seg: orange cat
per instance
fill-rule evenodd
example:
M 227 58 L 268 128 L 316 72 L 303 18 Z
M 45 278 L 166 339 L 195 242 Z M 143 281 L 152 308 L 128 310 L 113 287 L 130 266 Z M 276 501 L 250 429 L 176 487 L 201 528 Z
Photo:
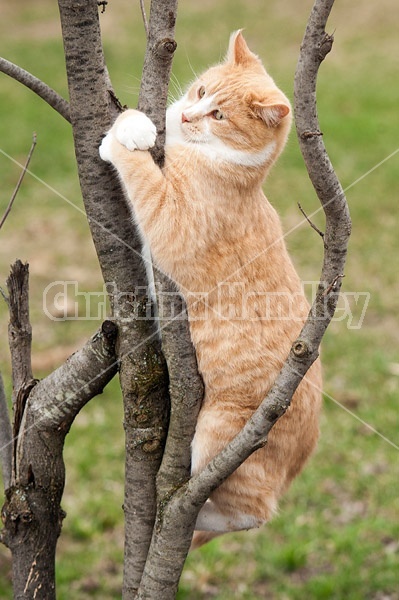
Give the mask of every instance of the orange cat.
M 290 103 L 265 70 L 260 61 L 248 48 L 240 31 L 232 34 L 226 61 L 206 71 L 167 112 L 166 163 L 161 171 L 146 150 L 154 145 L 157 131 L 151 121 L 139 111 L 129 110 L 121 115 L 103 141 L 100 150 L 101 157 L 116 167 L 134 208 L 134 217 L 157 265 L 176 282 L 187 303 L 191 335 L 205 387 L 205 396 L 192 446 L 192 473 L 198 472 L 235 436 L 268 393 L 309 311 L 301 284 L 287 252 L 278 216 L 263 194 L 261 186 L 266 174 L 283 149 L 291 126 Z M 321 390 L 320 364 L 316 361 L 296 391 L 289 409 L 270 432 L 267 445 L 256 452 L 214 492 L 199 513 L 193 543 L 195 547 L 224 532 L 256 527 L 269 520 L 276 510 L 278 499 L 301 469 L 317 443 Z

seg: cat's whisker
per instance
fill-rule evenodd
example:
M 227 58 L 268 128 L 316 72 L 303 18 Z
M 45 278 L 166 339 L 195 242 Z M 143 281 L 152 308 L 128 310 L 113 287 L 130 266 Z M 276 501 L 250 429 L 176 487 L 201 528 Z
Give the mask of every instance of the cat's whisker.
M 194 76 L 195 81 L 199 79 L 197 72 L 194 69 L 191 62 L 188 54 L 186 50 L 185 51 L 187 62 Z
M 180 83 L 177 78 L 175 74 L 172 71 L 170 80 L 175 89 L 178 93 L 179 98 L 180 97 L 183 96 L 183 90 Z
M 173 103 L 177 102 L 177 98 L 169 90 L 168 95 L 168 103 L 169 105 Z
M 138 86 L 129 86 L 125 84 L 121 86 L 122 91 L 131 95 L 138 95 L 140 90 L 140 87 Z

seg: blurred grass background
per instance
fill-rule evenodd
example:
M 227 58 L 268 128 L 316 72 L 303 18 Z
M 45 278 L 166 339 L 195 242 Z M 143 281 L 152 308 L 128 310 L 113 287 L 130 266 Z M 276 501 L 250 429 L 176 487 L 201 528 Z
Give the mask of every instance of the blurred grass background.
M 178 599 L 298 599 L 399 600 L 399 513 L 398 454 L 399 338 L 398 317 L 399 83 L 398 1 L 336 3 L 327 30 L 336 32 L 333 50 L 321 68 L 318 85 L 318 108 L 325 142 L 347 195 L 354 223 L 343 291 L 369 293 L 369 303 L 360 327 L 364 296 L 349 298 L 353 319 L 337 319 L 328 330 L 323 345 L 325 396 L 321 438 L 317 453 L 283 500 L 279 516 L 263 530 L 228 536 L 217 540 L 189 557 L 181 582 Z M 82 206 L 69 125 L 40 99 L 20 85 L 0 73 L 0 215 L 6 209 L 35 130 L 39 139 L 31 164 L 12 211 L 0 233 L 0 285 L 4 287 L 10 264 L 17 258 L 30 262 L 31 316 L 33 328 L 35 377 L 43 377 L 80 346 L 99 324 L 96 320 L 53 321 L 44 310 L 43 292 L 53 281 L 78 281 L 78 292 L 100 292 L 103 284 Z M 63 506 L 67 513 L 58 550 L 58 598 L 80 600 L 91 597 L 106 600 L 120 597 L 123 551 L 123 433 L 120 395 L 116 379 L 82 411 L 66 441 L 67 480 Z M 266 3 L 259 0 L 187 0 L 180 5 L 177 29 L 178 48 L 174 62 L 171 95 L 224 55 L 231 30 L 243 27 L 250 47 L 260 55 L 281 88 L 292 98 L 294 70 L 311 0 L 271 0 Z M 67 98 L 61 36 L 55 0 L 1 2 L 0 54 L 35 74 Z M 297 207 L 298 201 L 309 215 L 318 210 L 318 202 L 308 180 L 293 131 L 287 149 L 265 184 L 266 194 L 280 212 L 287 235 L 286 240 L 304 282 L 318 280 L 322 247 L 318 235 L 307 226 Z M 135 106 L 145 45 L 138 1 L 112 0 L 101 18 L 107 62 L 116 91 L 122 103 Z M 10 366 L 7 342 L 7 310 L 0 300 L 0 365 L 10 394 Z M 0 598 L 11 597 L 9 552 L 0 546 Z M 324 221 L 319 210 L 312 218 L 322 230 Z M 76 300 L 70 287 L 69 307 Z

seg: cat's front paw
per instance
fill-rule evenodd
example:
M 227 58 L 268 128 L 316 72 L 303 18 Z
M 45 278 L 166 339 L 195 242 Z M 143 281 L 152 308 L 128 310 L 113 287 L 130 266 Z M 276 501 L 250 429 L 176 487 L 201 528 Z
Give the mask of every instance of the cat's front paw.
M 113 153 L 112 152 L 112 146 L 115 140 L 113 135 L 110 130 L 102 140 L 102 141 L 99 147 L 99 153 L 102 160 L 106 162 L 112 162 Z
M 113 132 L 118 142 L 125 146 L 128 150 L 132 151 L 136 149 L 141 150 L 147 150 L 154 146 L 157 134 L 155 125 L 152 122 L 145 114 L 139 111 L 131 109 L 123 113 L 117 120 L 113 128 Z
M 152 122 L 144 113 L 131 109 L 126 111 L 119 116 L 110 130 L 103 139 L 99 148 L 100 157 L 107 162 L 113 162 L 116 154 L 116 146 L 118 142 L 130 151 L 136 150 L 147 150 L 154 146 L 157 134 L 155 125 Z

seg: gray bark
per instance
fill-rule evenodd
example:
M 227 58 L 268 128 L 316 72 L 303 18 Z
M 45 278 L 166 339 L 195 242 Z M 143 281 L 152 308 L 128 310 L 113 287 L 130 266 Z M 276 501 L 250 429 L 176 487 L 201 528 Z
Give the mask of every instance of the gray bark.
M 79 409 L 103 387 L 120 365 L 120 380 L 123 393 L 126 446 L 125 520 L 126 526 L 123 598 L 174 599 L 198 511 L 214 488 L 221 484 L 250 454 L 266 442 L 268 432 L 289 405 L 293 393 L 312 362 L 317 358 L 320 341 L 335 311 L 344 266 L 351 223 L 344 194 L 325 151 L 317 120 L 315 88 L 318 68 L 333 42 L 324 29 L 334 0 L 315 0 L 303 42 L 295 80 L 295 116 L 299 142 L 310 175 L 326 215 L 323 264 L 317 296 L 308 318 L 268 396 L 238 436 L 198 475 L 189 480 L 190 446 L 203 389 L 189 335 L 187 320 L 171 318 L 167 305 L 161 317 L 162 345 L 154 319 L 145 319 L 150 303 L 146 290 L 146 274 L 141 255 L 141 242 L 133 225 L 129 207 L 115 174 L 99 159 L 97 146 L 121 108 L 112 90 L 103 57 L 96 0 L 59 0 L 70 100 L 53 106 L 71 120 L 83 199 L 103 275 L 108 287 L 118 336 L 115 348 L 116 327 L 109 321 L 82 349 L 40 384 L 33 379 L 30 364 L 30 328 L 27 304 L 27 276 L 9 295 L 26 298 L 21 305 L 11 309 L 10 345 L 12 349 L 15 417 L 12 482 L 6 493 L 4 541 L 13 550 L 15 598 L 54 598 L 54 562 L 56 543 L 64 516 L 60 504 L 64 484 L 63 441 Z M 176 0 L 152 1 L 139 107 L 156 123 L 159 134 L 153 160 L 162 165 L 165 127 L 164 116 L 171 61 L 175 47 Z M 172 292 L 171 301 L 176 315 L 185 308 L 172 283 L 159 272 L 155 276 L 162 290 Z M 171 406 L 168 435 L 164 451 L 169 410 L 169 393 Z
M 114 318 L 119 327 L 117 350 L 119 359 L 121 385 L 124 397 L 126 441 L 126 481 L 124 506 L 126 523 L 124 594 L 134 593 L 138 586 L 152 533 L 156 509 L 155 479 L 162 455 L 169 407 L 167 370 L 160 347 L 158 329 L 153 321 L 144 319 L 149 303 L 145 288 L 147 281 L 141 254 L 141 243 L 131 219 L 130 209 L 115 175 L 98 158 L 98 146 L 101 138 L 121 109 L 111 87 L 103 56 L 98 19 L 97 2 L 92 0 L 79 4 L 69 0 L 59 1 L 65 52 L 70 100 L 69 104 L 53 94 L 52 90 L 21 69 L 3 60 L 0 68 L 35 91 L 72 123 L 80 181 L 87 214 L 104 279 L 108 286 Z M 175 3 L 154 2 L 151 10 L 149 39 L 143 76 L 143 85 L 140 101 L 142 109 L 146 110 L 157 124 L 160 133 L 156 158 L 161 165 L 163 159 L 164 117 L 171 60 L 175 46 L 173 35 L 176 13 Z M 176 406 L 187 397 L 191 407 L 200 397 L 201 383 L 197 374 L 195 358 L 189 336 L 187 323 L 171 320 L 164 344 L 170 357 L 174 381 L 170 383 Z M 180 380 L 179 340 L 183 336 L 185 366 Z M 187 479 L 189 468 L 189 443 L 185 440 L 184 474 Z M 30 386 L 21 396 L 20 402 L 25 404 L 31 390 Z M 57 417 L 58 406 L 54 406 L 47 415 Z M 169 289 L 172 284 L 161 274 L 164 285 Z M 192 382 L 196 379 L 199 384 L 186 386 L 187 381 Z
M 13 407 L 15 412 L 16 396 L 20 388 L 28 381 L 32 380 L 31 354 L 32 330 L 29 318 L 29 266 L 19 261 L 17 261 L 11 271 L 7 284 L 9 294 L 8 303 L 10 317 L 8 331 L 11 356 L 13 389 Z
M 161 506 L 170 492 L 178 487 L 190 477 L 190 445 L 194 433 L 196 420 L 203 393 L 203 384 L 198 372 L 195 354 L 191 341 L 184 303 L 173 282 L 163 273 L 155 269 L 154 274 L 157 289 L 162 291 L 163 297 L 160 319 L 160 328 L 162 341 L 162 350 L 168 366 L 170 399 L 171 405 L 169 428 L 161 469 L 152 472 L 152 481 L 156 483 L 156 493 L 157 503 L 151 506 L 151 527 L 146 529 L 146 543 L 141 546 L 143 551 L 138 556 L 135 529 L 128 530 L 129 523 L 126 523 L 126 542 L 135 549 L 134 561 L 126 560 L 134 554 L 125 555 L 123 598 L 135 597 L 144 567 L 153 531 L 156 510 Z M 177 11 L 177 0 L 156 1 L 152 0 L 146 49 L 138 107 L 152 119 L 157 128 L 158 134 L 156 144 L 152 151 L 153 160 L 162 168 L 164 158 L 165 128 L 165 115 L 171 66 L 176 44 L 174 40 L 174 33 Z M 145 510 L 149 520 L 149 513 L 144 494 L 136 486 L 135 497 L 135 512 Z M 183 318 L 175 318 L 174 315 L 183 315 Z M 133 474 L 133 481 L 137 479 L 137 474 Z
M 158 508 L 157 523 L 138 595 L 140 599 L 154 599 L 173 600 L 190 542 L 192 532 L 197 514 L 211 492 L 227 478 L 251 453 L 266 443 L 268 432 L 289 406 L 293 393 L 311 365 L 317 357 L 321 339 L 334 313 L 343 274 L 351 225 L 345 196 L 326 152 L 319 130 L 316 107 L 316 81 L 319 66 L 331 47 L 332 39 L 325 32 L 325 26 L 333 4 L 333 0 L 316 0 L 311 13 L 301 48 L 295 81 L 295 117 L 301 148 L 310 177 L 315 187 L 326 217 L 326 232 L 324 238 L 324 258 L 317 296 L 304 326 L 297 340 L 293 343 L 289 356 L 269 394 L 243 429 L 229 445 L 200 473 L 178 489 Z
M 198 373 L 196 358 L 190 335 L 185 303 L 173 282 L 163 273 L 155 268 L 154 275 L 157 290 L 162 292 L 162 305 L 159 313 L 163 352 L 168 365 L 171 412 L 166 445 L 161 467 L 157 476 L 157 488 L 158 506 L 162 504 L 170 492 L 188 480 L 190 474 L 191 452 L 191 443 L 203 394 L 203 382 Z M 147 114 L 156 125 L 158 134 L 155 148 L 151 151 L 154 161 L 162 168 L 164 160 L 165 128 L 165 114 L 172 59 L 176 44 L 174 40 L 174 32 L 177 13 L 177 0 L 169 0 L 161 2 L 152 2 L 148 30 L 148 38 L 139 98 L 138 108 Z
M 109 167 L 99 160 L 98 149 L 100 138 L 115 117 L 114 94 L 109 88 L 108 75 L 104 66 L 96 5 L 93 1 L 81 14 L 66 1 L 59 1 L 70 94 L 70 110 L 81 185 L 87 213 L 105 282 L 111 282 L 118 293 L 118 301 L 111 296 L 115 318 L 119 325 L 120 376 L 125 408 L 126 456 L 124 509 L 125 513 L 125 556 L 123 596 L 130 597 L 137 590 L 146 558 L 154 524 L 156 509 L 156 477 L 162 456 L 165 439 L 169 404 L 167 372 L 155 322 L 143 319 L 149 300 L 143 291 L 146 284 L 145 271 L 140 255 L 141 243 L 130 217 L 130 210 L 117 180 Z M 176 15 L 176 1 L 152 2 L 149 25 L 149 33 L 139 103 L 139 108 L 147 113 L 155 122 L 159 134 L 153 158 L 162 165 L 165 134 L 165 112 L 171 63 L 176 45 L 173 38 Z M 197 370 L 187 322 L 170 319 L 167 324 L 162 320 L 162 346 L 170 365 L 172 406 L 198 406 L 201 399 L 202 385 Z M 184 479 L 188 478 L 190 457 L 189 441 L 193 434 L 195 422 L 191 417 L 191 427 L 184 439 L 184 451 L 173 449 L 175 458 L 184 454 Z M 156 273 L 164 291 L 175 291 L 173 284 L 162 274 Z M 132 311 L 141 319 L 132 319 Z M 82 85 L 82 79 L 92 85 Z M 99 203 L 99 189 L 103 192 Z M 196 416 L 192 409 L 189 417 Z
M 13 403 L 14 413 L 11 481 L 6 491 L 6 500 L 2 510 L 4 528 L 1 533 L 0 540 L 10 548 L 13 558 L 13 577 L 14 599 L 55 599 L 55 550 L 64 515 L 60 505 L 65 479 L 65 473 L 62 455 L 64 439 L 75 417 L 84 404 L 100 392 L 116 372 L 117 366 L 115 355 L 116 325 L 106 320 L 99 332 L 79 351 L 72 355 L 66 363 L 40 382 L 32 378 L 30 354 L 31 330 L 29 319 L 28 266 L 17 261 L 7 282 L 10 315 L 9 340 L 13 363 Z

